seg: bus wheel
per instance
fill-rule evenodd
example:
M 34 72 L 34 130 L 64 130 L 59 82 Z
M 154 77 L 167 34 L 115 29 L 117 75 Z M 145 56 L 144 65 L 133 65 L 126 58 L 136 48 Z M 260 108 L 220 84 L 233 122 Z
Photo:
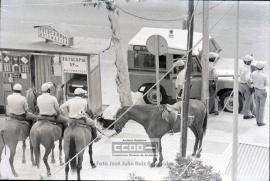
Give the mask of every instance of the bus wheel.
M 227 91 L 221 95 L 220 99 L 222 108 L 224 108 L 224 111 L 229 112 L 233 112 L 233 93 L 230 98 L 231 91 Z M 243 101 L 244 101 L 243 97 L 239 94 L 239 105 L 238 112 L 240 113 L 242 111 L 243 105 Z M 225 105 L 225 109 L 224 107 Z
M 144 100 L 147 104 L 156 104 L 157 102 L 157 93 L 156 88 L 151 89 L 143 98 Z M 167 96 L 165 91 L 163 87 L 160 87 L 160 103 L 162 104 L 166 103 L 167 99 Z M 144 94 L 150 89 L 152 85 L 149 86 L 148 85 L 143 93 Z

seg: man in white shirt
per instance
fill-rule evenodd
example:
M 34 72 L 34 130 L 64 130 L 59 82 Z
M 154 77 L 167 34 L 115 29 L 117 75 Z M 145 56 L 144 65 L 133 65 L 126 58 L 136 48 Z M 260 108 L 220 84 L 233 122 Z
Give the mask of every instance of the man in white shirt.
M 32 113 L 28 112 L 29 110 L 26 98 L 25 97 L 21 95 L 22 87 L 22 85 L 18 83 L 13 86 L 13 93 L 7 96 L 7 100 L 8 114 L 10 117 L 15 118 L 19 120 L 29 120 L 34 121 L 36 120 L 36 116 Z
M 214 64 L 216 60 L 220 56 L 217 53 L 211 52 L 209 54 L 209 113 L 212 114 L 219 115 L 218 108 L 218 100 L 216 91 L 217 89 L 217 85 L 218 77 L 215 69 Z
M 41 88 L 42 93 L 37 99 L 37 105 L 39 109 L 40 119 L 45 119 L 50 121 L 54 121 L 60 123 L 64 126 L 68 124 L 68 120 L 65 117 L 60 115 L 60 110 L 59 105 L 55 96 L 50 95 L 50 88 L 51 88 L 50 84 L 44 83 Z
M 176 99 L 178 100 L 182 100 L 184 84 L 185 84 L 185 73 L 186 75 L 185 62 L 181 59 L 176 62 L 175 61 L 175 65 L 179 72 L 176 78 L 175 84 L 176 92 Z
M 245 101 L 244 99 L 243 112 L 243 118 L 246 119 L 250 119 L 255 117 L 256 116 L 252 115 L 250 108 L 251 108 L 252 98 L 252 94 L 251 90 L 252 86 L 251 75 L 251 64 L 254 59 L 252 56 L 248 55 L 246 55 L 243 60 L 244 61 L 244 65 L 240 68 L 240 89 L 242 89 L 242 91 Z
M 82 97 L 87 93 L 87 92 L 81 88 L 76 88 L 74 92 L 75 97 L 67 101 L 60 106 L 61 111 L 65 113 L 68 113 L 68 117 L 73 120 L 75 121 L 84 120 L 86 124 L 90 126 L 92 129 L 92 136 L 94 140 L 97 136 L 97 129 L 95 125 L 95 123 L 92 119 L 87 117 L 85 113 L 89 110 L 87 100 Z M 95 140 L 97 141 L 99 138 Z
M 251 76 L 255 90 L 254 97 L 255 97 L 256 109 L 256 118 L 257 124 L 258 126 L 262 126 L 267 125 L 263 122 L 264 118 L 264 114 L 266 97 L 267 97 L 266 86 L 268 86 L 268 82 L 267 75 L 263 72 L 264 64 L 263 62 L 258 62 L 256 65 L 256 66 L 258 70 L 254 71 Z

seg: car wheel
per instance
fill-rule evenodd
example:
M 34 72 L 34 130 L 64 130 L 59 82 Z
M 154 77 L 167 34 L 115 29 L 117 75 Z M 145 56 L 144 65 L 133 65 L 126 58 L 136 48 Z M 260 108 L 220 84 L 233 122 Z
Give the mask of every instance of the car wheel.
M 156 104 L 157 102 L 157 92 L 155 88 L 152 89 L 143 97 L 144 101 L 148 104 Z M 161 86 L 160 88 L 160 103 L 162 104 L 166 103 L 167 99 L 167 96 L 165 91 Z M 144 94 L 153 86 L 151 85 L 152 86 L 147 86 L 144 92 L 142 93 Z
M 224 111 L 229 112 L 233 112 L 233 93 L 230 98 L 231 91 L 226 91 L 226 92 L 222 94 L 220 98 L 222 109 L 224 108 Z M 243 98 L 239 93 L 239 105 L 238 112 L 240 113 L 242 111 L 243 105 Z

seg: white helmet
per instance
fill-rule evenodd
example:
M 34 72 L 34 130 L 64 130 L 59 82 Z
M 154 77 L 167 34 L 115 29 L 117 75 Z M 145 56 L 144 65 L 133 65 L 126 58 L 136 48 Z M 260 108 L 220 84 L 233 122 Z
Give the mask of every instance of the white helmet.
M 45 84 L 42 84 L 41 89 L 42 92 L 47 92 L 51 87 L 51 85 L 47 83 L 43 83 Z
M 17 83 L 13 86 L 13 90 L 20 91 L 22 90 L 22 85 L 18 83 Z
M 253 56 L 249 55 L 246 55 L 243 59 L 244 62 L 251 62 L 255 60 Z
M 78 95 L 85 94 L 88 92 L 81 88 L 76 88 L 74 92 L 74 95 Z
M 257 62 L 256 65 L 257 69 L 261 70 L 262 69 L 264 68 L 265 64 L 264 62 Z
M 209 52 L 209 61 L 215 62 L 214 61 L 219 58 L 219 54 L 214 52 Z

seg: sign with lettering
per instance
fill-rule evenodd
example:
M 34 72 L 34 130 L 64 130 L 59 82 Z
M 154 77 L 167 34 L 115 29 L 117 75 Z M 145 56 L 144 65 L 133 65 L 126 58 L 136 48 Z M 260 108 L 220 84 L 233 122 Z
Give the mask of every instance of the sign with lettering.
M 87 57 L 85 56 L 78 56 L 66 55 L 62 55 L 60 56 L 60 60 L 62 63 L 62 71 L 65 73 L 70 73 L 83 74 L 87 74 Z
M 51 41 L 57 43 L 61 45 L 68 46 L 72 46 L 73 44 L 73 37 L 68 36 L 63 33 L 58 31 L 54 28 L 52 26 L 48 26 L 49 25 L 45 26 L 35 26 L 35 28 L 38 28 L 38 36 L 45 39 L 47 41 Z

